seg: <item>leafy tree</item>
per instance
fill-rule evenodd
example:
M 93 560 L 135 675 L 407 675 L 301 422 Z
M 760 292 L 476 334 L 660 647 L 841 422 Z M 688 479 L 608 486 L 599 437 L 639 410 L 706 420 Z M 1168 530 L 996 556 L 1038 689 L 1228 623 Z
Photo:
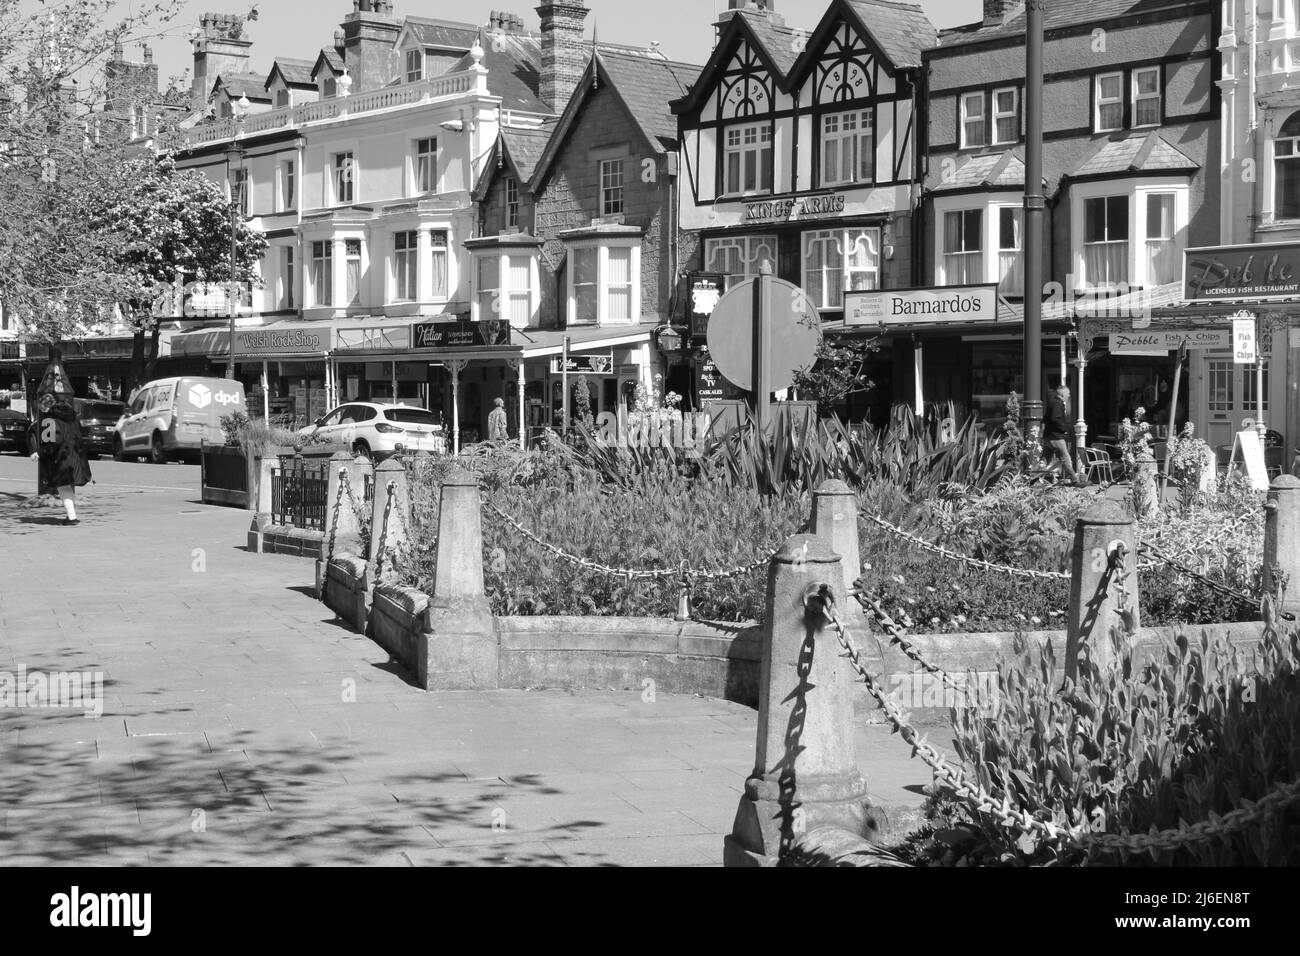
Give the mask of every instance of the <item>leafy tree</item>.
M 103 62 L 117 43 L 144 38 L 152 25 L 170 19 L 180 6 L 175 0 L 152 0 L 123 11 L 115 0 L 66 0 L 34 12 L 21 0 L 0 0 L 0 301 L 28 334 L 52 343 L 88 333 L 112 320 L 111 304 L 120 298 L 119 276 L 114 267 L 114 236 L 86 227 L 88 204 L 126 155 L 126 145 L 116 136 L 102 136 Z
M 160 322 L 190 310 L 191 297 L 173 294 L 180 276 L 182 288 L 190 283 L 229 283 L 231 279 L 231 236 L 234 229 L 234 283 L 261 286 L 257 265 L 269 246 L 263 234 L 251 228 L 238 211 L 238 197 L 227 199 L 223 187 L 198 171 L 178 169 L 170 156 L 141 155 L 122 164 L 107 178 L 88 204 L 88 227 L 112 237 L 114 250 L 110 265 L 115 276 L 116 304 L 133 333 L 132 386 L 151 378 L 157 358 Z
M 855 394 L 864 394 L 874 387 L 867 374 L 866 363 L 869 356 L 879 350 L 879 339 L 828 338 L 821 339 L 812 367 L 795 374 L 793 384 L 800 397 L 818 402 L 818 414 L 822 417 L 830 417 L 836 413 L 836 408 Z

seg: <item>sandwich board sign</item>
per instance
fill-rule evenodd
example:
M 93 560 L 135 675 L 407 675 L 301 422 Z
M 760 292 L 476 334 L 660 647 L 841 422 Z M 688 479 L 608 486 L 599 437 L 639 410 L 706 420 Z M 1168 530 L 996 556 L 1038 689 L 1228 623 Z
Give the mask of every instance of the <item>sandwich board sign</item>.
M 1247 429 L 1236 434 L 1228 468 L 1230 472 L 1237 460 L 1237 453 L 1240 448 L 1247 473 L 1254 491 L 1268 491 L 1270 486 L 1262 441 L 1257 431 L 1253 429 Z

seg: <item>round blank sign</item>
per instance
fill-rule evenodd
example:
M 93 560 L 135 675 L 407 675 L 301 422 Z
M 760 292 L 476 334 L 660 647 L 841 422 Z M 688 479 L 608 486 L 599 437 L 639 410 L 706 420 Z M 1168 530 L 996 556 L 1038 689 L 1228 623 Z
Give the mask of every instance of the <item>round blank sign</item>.
M 767 372 L 773 391 L 789 388 L 796 372 L 807 369 L 813 364 L 822 335 L 819 313 L 809 296 L 799 287 L 787 281 L 773 278 L 770 283 L 770 296 L 767 308 L 770 347 L 766 357 Z M 753 320 L 753 299 L 759 279 L 737 285 L 720 299 L 708 320 L 707 343 L 712 359 L 723 376 L 739 389 L 752 390 Z

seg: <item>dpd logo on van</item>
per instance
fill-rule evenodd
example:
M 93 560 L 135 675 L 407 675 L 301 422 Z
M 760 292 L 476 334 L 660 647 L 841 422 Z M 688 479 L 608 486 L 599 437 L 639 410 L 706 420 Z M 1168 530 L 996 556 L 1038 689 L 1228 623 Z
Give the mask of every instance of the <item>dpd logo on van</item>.
M 206 385 L 196 384 L 189 389 L 189 400 L 194 407 L 200 409 L 205 408 L 214 401 L 221 405 L 240 404 L 240 394 L 233 392 L 223 392 L 219 391 L 214 395 Z

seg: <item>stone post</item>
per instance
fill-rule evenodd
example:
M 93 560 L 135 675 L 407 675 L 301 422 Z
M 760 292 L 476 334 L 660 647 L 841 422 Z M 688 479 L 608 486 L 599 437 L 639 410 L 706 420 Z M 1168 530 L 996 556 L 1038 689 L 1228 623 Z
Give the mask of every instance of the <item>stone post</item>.
M 499 685 L 499 652 L 494 619 L 487 600 L 484 580 L 481 508 L 477 477 L 456 466 L 446 475 L 441 487 L 435 580 L 417 655 L 417 680 L 424 689 L 496 689 Z
M 1266 593 L 1271 593 L 1278 583 L 1274 574 L 1274 567 L 1286 585 L 1286 593 L 1280 610 L 1291 613 L 1300 613 L 1300 480 L 1290 475 L 1280 475 L 1272 481 L 1265 508 L 1264 585 Z
M 1074 680 L 1077 674 L 1077 661 L 1082 648 L 1086 645 L 1093 661 L 1103 667 L 1116 656 L 1117 649 L 1111 642 L 1111 629 L 1115 628 L 1131 643 L 1140 626 L 1136 536 L 1133 523 L 1119 504 L 1111 500 L 1101 500 L 1077 520 L 1073 550 L 1067 640 L 1064 668 L 1066 677 Z M 1119 554 L 1121 544 L 1125 550 L 1121 564 Z
M 741 797 L 732 832 L 724 841 L 725 866 L 777 865 L 805 833 L 826 826 L 864 838 L 872 828 L 866 784 L 857 766 L 854 730 L 853 677 L 833 631 L 816 608 L 806 609 L 805 596 L 822 583 L 831 587 L 838 612 L 848 604 L 843 592 L 844 573 L 840 559 L 818 535 L 797 535 L 788 539 L 769 565 L 755 766 Z
M 335 542 L 334 554 L 344 553 L 346 539 L 358 537 L 362 528 L 358 512 L 365 507 L 364 496 L 365 475 L 370 473 L 372 466 L 368 460 L 360 457 L 354 460 L 347 452 L 340 451 L 332 455 L 328 462 L 328 481 L 325 517 L 320 558 L 317 562 L 317 592 L 319 597 L 324 583 L 330 553 L 329 549 L 332 536 Z M 351 497 L 343 487 L 342 473 L 346 470 Z
M 861 575 L 858 510 L 856 496 L 845 482 L 838 480 L 828 480 L 816 489 L 813 500 L 811 531 L 825 542 L 832 552 L 840 557 L 843 571 L 843 583 L 846 595 Z M 837 593 L 841 600 L 840 617 L 852 633 L 861 634 L 867 633 L 867 621 L 861 605 L 856 599 L 842 597 Z M 865 660 L 873 658 L 868 652 L 875 649 L 872 642 L 859 648 Z
M 371 589 L 378 583 L 382 573 L 392 568 L 393 556 L 407 541 L 411 522 L 410 495 L 405 469 L 397 459 L 388 459 L 375 468 L 369 555 L 369 575 Z M 393 487 L 391 499 L 388 490 L 390 483 Z
M 255 484 L 250 490 L 250 496 L 255 497 L 254 509 L 255 513 L 250 526 L 247 541 L 247 551 L 254 553 L 262 553 L 264 549 L 264 534 L 271 524 L 272 487 L 274 469 L 278 467 L 279 459 L 275 454 L 256 459 L 257 464 L 254 472 Z
M 1132 498 L 1134 514 L 1139 518 L 1147 517 L 1159 508 L 1160 501 L 1158 495 L 1156 481 L 1157 465 L 1151 450 L 1148 448 L 1137 457 L 1134 474 L 1132 478 Z

